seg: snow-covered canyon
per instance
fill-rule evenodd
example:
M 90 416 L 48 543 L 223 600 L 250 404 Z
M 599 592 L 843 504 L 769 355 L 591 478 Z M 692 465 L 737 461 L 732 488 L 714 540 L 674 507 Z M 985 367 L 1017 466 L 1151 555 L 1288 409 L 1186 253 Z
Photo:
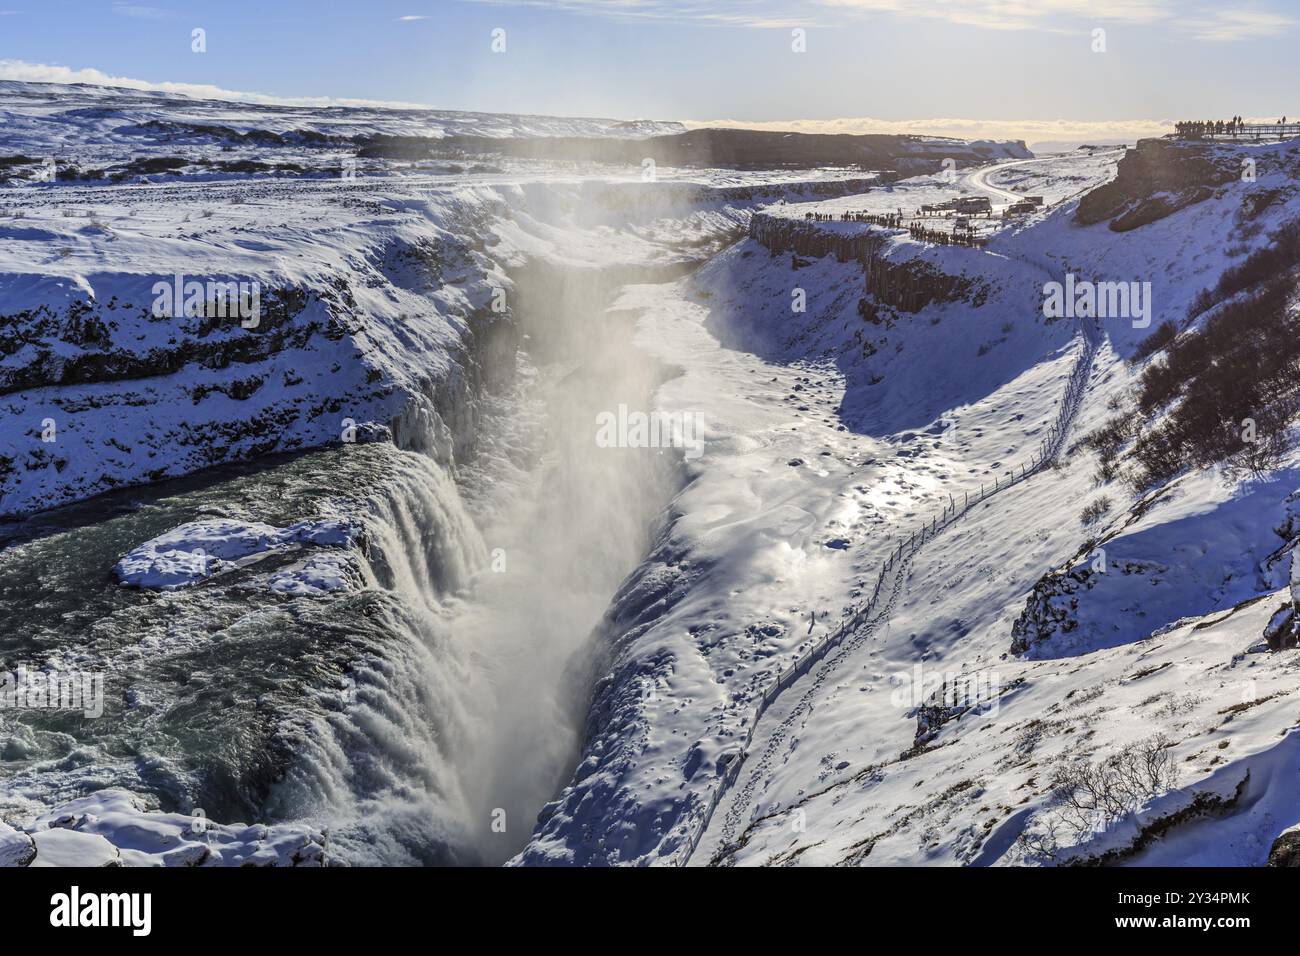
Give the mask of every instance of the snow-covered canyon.
M 431 118 L 362 110 L 333 117 L 85 91 L 75 111 L 45 103 L 40 85 L 10 84 L 2 105 L 25 158 L 58 152 L 53 182 L 22 170 L 0 193 L 0 670 L 100 677 L 103 715 L 0 707 L 0 864 L 485 863 L 541 864 L 1052 864 L 1078 859 L 1262 864 L 1279 833 L 1297 823 L 1291 563 L 1297 469 L 1291 456 L 1261 474 L 1204 466 L 1138 491 L 1084 439 L 1110 423 L 1165 351 L 1141 347 L 1166 319 L 1187 337 L 1235 301 L 1198 296 L 1277 238 L 1297 212 L 1294 150 L 1231 146 L 1192 155 L 1171 146 L 1019 158 L 961 178 L 845 170 L 745 171 L 547 163 L 347 160 L 358 136 L 425 137 Z M 1044 198 L 1038 212 L 998 224 L 984 247 L 941 246 L 863 220 L 969 192 Z M 1150 283 L 1153 320 L 1055 318 L 1044 311 L 1044 285 L 1064 278 Z M 1103 768 L 1129 754 L 1154 762 L 1159 785 L 1123 810 L 1080 810 L 1056 770 Z M 439 115 L 448 135 L 652 136 L 670 125 Z M 210 283 L 257 288 L 257 311 L 212 315 Z M 651 445 L 624 427 L 630 412 L 692 429 Z M 180 153 L 184 163 L 127 169 L 142 140 L 158 160 Z M 239 161 L 287 168 L 205 167 L 219 142 Z M 1256 181 L 1229 177 L 1243 149 L 1259 162 Z
M 1294 215 L 1293 152 L 1256 147 L 1259 180 L 1220 183 L 1185 208 L 1171 204 L 1135 229 L 1125 217 L 1158 199 L 1159 184 L 1118 180 L 1135 194 L 1099 223 L 1079 214 L 1079 200 L 1113 177 L 1117 152 L 1095 151 L 1011 168 L 992 182 L 1047 196 L 1049 209 L 997 234 L 985 251 L 926 246 L 840 220 L 843 211 L 891 212 L 904 190 L 944 191 L 950 184 L 912 180 L 864 195 L 766 212 L 752 220 L 751 235 L 680 285 L 676 304 L 655 289 L 643 301 L 645 337 L 691 336 L 703 383 L 724 375 L 707 357 L 720 340 L 740 380 L 705 462 L 676 505 L 680 516 L 618 602 L 623 667 L 597 690 L 595 734 L 572 784 L 544 813 L 539 834 L 518 862 L 750 864 L 1047 864 L 1072 860 L 1261 865 L 1279 834 L 1295 823 L 1294 650 L 1277 623 L 1294 599 L 1288 585 L 1295 472 L 1289 457 L 1265 477 L 1195 470 L 1154 494 L 1135 492 L 1099 467 L 1083 439 L 1105 423 L 1134 388 L 1136 346 L 1164 319 L 1195 332 L 1184 318 L 1201 290 L 1263 248 Z M 1085 341 L 1074 323 L 1043 319 L 1044 284 L 1070 273 L 1093 280 L 1151 281 L 1155 322 L 1121 316 L 1099 321 L 1102 339 L 1062 450 L 1051 465 L 966 512 L 908 559 L 881 610 L 807 671 L 798 665 L 819 642 L 809 614 L 856 615 L 892 549 L 967 497 L 1015 476 L 1050 429 Z M 1146 761 L 1145 789 L 1090 806 L 1098 778 Z M 1018 641 L 1047 592 L 1055 630 L 1029 653 Z M 858 304 L 878 259 L 916 281 L 883 288 Z M 660 394 L 698 396 L 690 368 Z M 963 290 L 918 304 L 913 290 Z M 1238 150 L 1223 148 L 1219 165 L 1240 166 Z M 800 288 L 808 293 L 806 312 L 790 307 Z M 1084 585 L 1051 590 L 1059 574 Z M 806 223 L 807 210 L 833 220 Z

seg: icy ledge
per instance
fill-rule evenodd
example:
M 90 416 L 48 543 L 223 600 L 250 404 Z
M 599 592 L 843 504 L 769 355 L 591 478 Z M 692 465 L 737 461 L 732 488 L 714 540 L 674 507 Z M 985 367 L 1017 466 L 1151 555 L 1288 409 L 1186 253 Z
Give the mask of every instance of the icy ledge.
M 360 535 L 360 525 L 346 518 L 335 518 L 299 522 L 282 529 L 263 523 L 218 518 L 186 523 L 133 549 L 112 568 L 122 585 L 157 590 L 171 590 L 190 586 L 206 578 L 256 562 L 269 555 L 299 547 L 353 549 Z M 313 555 L 275 573 L 268 582 L 270 589 L 293 595 L 343 589 L 350 580 L 350 566 L 347 554 L 327 552 Z
M 294 824 L 273 826 L 213 823 L 202 816 L 148 811 L 136 796 L 125 790 L 112 788 L 70 802 L 38 817 L 28 828 L 15 829 L 0 821 L 0 866 L 326 866 L 326 836 L 308 827 Z

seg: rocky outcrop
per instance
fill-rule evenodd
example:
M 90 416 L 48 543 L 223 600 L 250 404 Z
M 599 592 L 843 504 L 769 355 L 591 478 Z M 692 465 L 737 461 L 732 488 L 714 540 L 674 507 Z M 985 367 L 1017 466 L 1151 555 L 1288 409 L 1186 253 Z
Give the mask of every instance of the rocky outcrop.
M 346 323 L 336 318 L 337 296 L 332 289 L 308 290 L 289 287 L 262 292 L 256 328 L 243 329 L 237 316 L 222 320 L 198 317 L 155 316 L 147 305 L 121 302 L 116 295 L 106 303 L 80 297 L 62 306 L 42 305 L 0 317 L 0 396 L 29 389 L 121 381 L 173 374 L 192 364 L 215 370 L 263 361 L 287 349 L 302 348 L 316 333 L 337 339 L 346 334 Z M 142 284 L 137 302 L 153 301 Z M 324 308 L 305 315 L 308 305 L 319 301 Z M 6 362 L 20 355 L 22 362 Z
M 1300 824 L 1281 833 L 1274 842 L 1270 850 L 1266 865 L 1270 867 L 1283 867 L 1287 868 L 1300 867 Z
M 153 284 L 162 277 L 124 271 L 94 274 L 92 282 L 71 283 L 54 276 L 0 275 L 0 290 L 14 303 L 0 319 L 0 404 L 11 427 L 0 431 L 0 518 L 14 518 L 114 489 L 184 475 L 213 465 L 334 443 L 386 428 L 398 444 L 429 451 L 444 461 L 463 460 L 474 451 L 481 392 L 502 386 L 513 371 L 517 337 L 510 309 L 492 308 L 493 265 L 467 235 L 396 236 L 368 261 L 357 257 L 352 268 L 260 277 L 257 312 L 207 307 L 173 317 L 154 307 Z
M 1077 563 L 1044 575 L 1029 593 L 1024 609 L 1012 626 L 1011 653 L 1033 657 L 1065 655 L 1095 649 L 1099 637 L 1094 619 L 1080 631 L 1080 604 L 1089 599 L 1089 592 L 1108 580 L 1134 576 L 1154 583 L 1169 571 L 1168 566 L 1154 561 L 1115 558 L 1108 561 L 1098 554 L 1087 553 L 1076 556 Z
M 1296 548 L 1292 548 L 1292 562 L 1290 575 L 1289 588 L 1293 605 L 1300 612 L 1300 562 L 1295 553 Z M 1289 523 L 1287 527 L 1291 527 Z
M 13 829 L 0 820 L 0 868 L 9 867 L 20 867 L 29 865 L 36 856 L 36 847 L 31 837 L 27 834 Z
M 987 290 L 983 283 L 966 275 L 949 275 L 931 264 L 918 258 L 896 261 L 874 254 L 864 262 L 866 277 L 866 291 L 879 303 L 892 306 L 902 312 L 915 313 L 933 303 L 942 302 L 967 301 L 978 307 L 985 301 Z
M 901 312 L 914 313 L 935 302 L 969 301 L 978 307 L 987 297 L 987 289 L 983 282 L 969 276 L 948 274 L 929 261 L 916 256 L 892 258 L 885 251 L 894 236 L 890 232 L 868 228 L 855 223 L 853 232 L 834 229 L 835 223 L 822 223 L 757 213 L 750 220 L 749 236 L 776 255 L 788 253 L 807 258 L 820 258 L 831 254 L 840 262 L 858 261 L 864 270 L 866 292 L 879 305 L 890 306 Z M 861 310 L 865 314 L 872 311 L 864 306 Z
M 749 236 L 776 255 L 791 252 L 803 257 L 818 258 L 833 254 L 840 263 L 855 260 L 864 262 L 878 251 L 889 239 L 889 234 L 873 230 L 843 232 L 820 227 L 824 224 L 755 212 L 750 221 Z
M 1082 225 L 1092 225 L 1108 220 L 1112 231 L 1124 232 L 1158 220 L 1213 196 L 1217 188 L 1237 179 L 1241 173 L 1241 157 L 1229 148 L 1209 144 L 1157 139 L 1140 140 L 1120 161 L 1116 178 L 1083 196 L 1075 212 L 1075 221 Z
M 1094 572 L 1085 565 L 1064 572 L 1046 575 L 1038 581 L 1027 597 L 1025 608 L 1013 624 L 1011 650 L 1012 654 L 1023 654 L 1058 634 L 1066 634 L 1078 628 L 1078 622 L 1073 614 L 1078 608 L 1078 592 L 1089 588 Z
M 1289 601 L 1275 612 L 1266 628 L 1264 636 L 1271 650 L 1281 650 L 1300 646 L 1300 560 L 1297 560 L 1294 544 L 1291 549 L 1291 568 L 1289 582 Z M 1295 526 L 1295 508 L 1297 495 L 1294 494 L 1288 498 L 1288 506 L 1287 520 L 1279 532 L 1286 531 L 1294 535 L 1300 536 Z
M 1273 615 L 1265 628 L 1264 637 L 1269 649 L 1275 651 L 1296 647 L 1300 642 L 1298 638 L 1295 606 L 1289 603 L 1278 609 Z

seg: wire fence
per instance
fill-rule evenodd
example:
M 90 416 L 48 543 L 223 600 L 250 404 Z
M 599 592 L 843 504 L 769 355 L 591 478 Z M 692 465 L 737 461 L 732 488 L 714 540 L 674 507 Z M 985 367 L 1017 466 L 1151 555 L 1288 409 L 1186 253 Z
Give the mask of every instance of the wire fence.
M 839 624 L 778 673 L 775 680 L 760 695 L 748 730 L 740 748 L 732 754 L 710 799 L 702 820 L 691 836 L 687 853 L 679 861 L 684 865 L 694 855 L 722 798 L 738 776 L 763 715 L 782 693 L 806 674 L 845 638 L 867 622 L 876 611 L 886 583 L 901 574 L 905 565 L 921 547 L 982 502 L 1030 477 L 1055 461 L 1064 446 L 1069 427 L 1082 402 L 1094 358 L 1103 336 L 1095 320 L 1080 319 L 1084 348 L 1071 371 L 1057 417 L 1037 450 L 1028 462 L 995 477 L 992 485 L 982 484 L 977 494 L 964 493 L 960 503 L 952 494 L 942 512 L 898 544 L 882 562 L 870 598 L 844 617 Z

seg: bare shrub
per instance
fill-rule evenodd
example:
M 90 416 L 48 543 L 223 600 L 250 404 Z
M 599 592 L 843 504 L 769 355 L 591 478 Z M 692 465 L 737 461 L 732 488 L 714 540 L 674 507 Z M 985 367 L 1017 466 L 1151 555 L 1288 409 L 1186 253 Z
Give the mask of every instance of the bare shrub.
M 1225 462 L 1241 473 L 1259 474 L 1274 468 L 1287 449 L 1287 429 L 1300 404 L 1300 316 L 1290 308 L 1297 282 L 1286 274 L 1267 281 L 1252 295 L 1233 301 L 1217 311 L 1198 332 L 1178 337 L 1142 374 L 1136 408 L 1145 418 L 1165 412 L 1158 425 L 1142 431 L 1131 450 L 1139 468 L 1131 476 L 1139 492 L 1163 482 L 1190 466 L 1204 467 Z M 1247 419 L 1254 423 L 1251 429 L 1244 428 Z
M 1077 763 L 1058 768 L 1052 782 L 1053 791 L 1062 809 L 1062 817 L 1078 839 L 1100 827 L 1104 829 L 1135 812 L 1152 800 L 1172 788 L 1177 777 L 1168 739 L 1160 734 L 1144 740 L 1132 743 L 1100 763 Z
M 1274 241 L 1271 246 L 1257 251 L 1240 264 L 1225 271 L 1212 290 L 1204 290 L 1197 295 L 1189 312 L 1190 319 L 1196 317 L 1235 294 L 1288 271 L 1300 261 L 1300 223 L 1293 222 L 1282 227 L 1270 237 Z
M 1130 364 L 1136 364 L 1156 353 L 1165 349 L 1177 338 L 1177 329 L 1172 321 L 1166 320 L 1141 342 L 1129 360 Z
M 1086 526 L 1094 523 L 1104 516 L 1111 508 L 1111 502 L 1108 496 L 1101 496 L 1085 506 L 1080 515 L 1081 523 Z

